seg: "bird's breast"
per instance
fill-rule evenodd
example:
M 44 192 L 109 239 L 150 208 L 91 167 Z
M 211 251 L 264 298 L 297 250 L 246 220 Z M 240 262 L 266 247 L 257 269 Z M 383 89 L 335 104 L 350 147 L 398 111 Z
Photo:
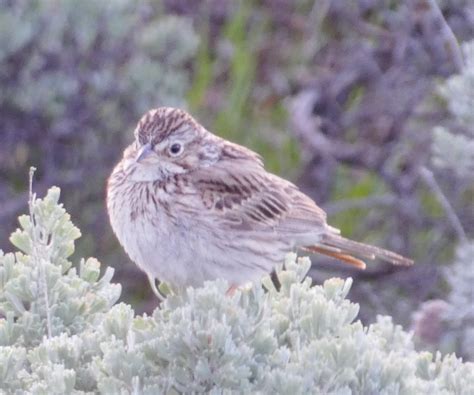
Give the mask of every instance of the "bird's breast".
M 134 263 L 147 273 L 174 284 L 188 283 L 193 275 L 194 262 L 199 261 L 198 257 L 206 246 L 190 219 L 183 215 L 179 215 L 171 209 L 173 205 L 168 194 L 165 189 L 151 183 L 136 183 L 129 185 L 124 185 L 115 189 L 109 188 L 107 199 L 108 210 L 112 227 L 120 243 Z

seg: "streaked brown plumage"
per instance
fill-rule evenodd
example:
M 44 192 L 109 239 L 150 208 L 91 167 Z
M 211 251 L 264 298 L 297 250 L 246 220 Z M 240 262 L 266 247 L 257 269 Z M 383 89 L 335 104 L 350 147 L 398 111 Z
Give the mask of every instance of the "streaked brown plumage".
M 277 263 L 281 263 L 288 252 L 301 249 L 328 255 L 360 268 L 366 267 L 362 259 L 381 259 L 396 265 L 411 265 L 412 261 L 392 252 L 343 238 L 336 229 L 327 224 L 325 212 L 293 184 L 265 170 L 260 156 L 248 149 L 213 135 L 182 110 L 170 108 L 157 108 L 144 115 L 135 129 L 135 141 L 125 151 L 122 159 L 115 168 L 108 182 L 107 206 L 112 226 L 119 240 L 133 261 L 153 279 L 157 278 L 178 286 L 199 285 L 205 281 L 220 278 L 226 279 L 232 285 L 239 285 L 271 271 Z

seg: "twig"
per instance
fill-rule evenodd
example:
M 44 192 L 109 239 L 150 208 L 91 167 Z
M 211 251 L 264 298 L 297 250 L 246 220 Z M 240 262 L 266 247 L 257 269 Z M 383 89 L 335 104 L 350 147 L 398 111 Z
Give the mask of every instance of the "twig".
M 441 53 L 452 62 L 457 72 L 459 72 L 464 66 L 464 61 L 461 49 L 457 40 L 452 30 L 448 24 L 441 11 L 436 0 L 412 0 L 412 5 L 414 14 L 417 21 L 421 26 L 425 35 L 433 41 L 433 51 L 435 48 L 438 52 L 437 56 Z
M 42 289 L 45 303 L 46 317 L 46 321 L 48 338 L 52 338 L 52 330 L 50 308 L 48 295 L 46 274 L 44 265 L 45 265 L 44 259 L 39 258 L 38 244 L 41 242 L 37 240 L 36 233 L 36 223 L 34 215 L 33 206 L 36 197 L 33 193 L 33 178 L 36 168 L 30 166 L 29 177 L 29 205 L 30 217 L 32 224 L 33 255 L 33 259 L 34 259 L 38 267 L 40 279 L 39 283 Z
M 33 202 L 35 198 L 32 191 L 33 189 L 32 187 L 33 183 L 33 179 L 34 173 L 36 170 L 36 168 L 32 166 L 29 170 L 29 198 L 28 202 L 30 211 L 30 214 L 33 218 L 33 212 L 32 210 L 33 206 Z
M 467 242 L 468 239 L 460 221 L 454 210 L 446 197 L 438 184 L 432 172 L 425 167 L 421 167 L 419 172 L 421 177 L 431 190 L 437 198 L 444 210 L 452 226 L 456 232 L 462 243 Z

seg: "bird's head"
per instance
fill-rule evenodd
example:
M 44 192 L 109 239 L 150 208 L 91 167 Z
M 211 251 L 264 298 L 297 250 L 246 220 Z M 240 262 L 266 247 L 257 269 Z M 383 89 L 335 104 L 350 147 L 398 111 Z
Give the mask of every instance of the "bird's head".
M 190 172 L 200 167 L 209 166 L 217 161 L 220 153 L 218 138 L 210 133 L 196 121 L 193 117 L 183 110 L 167 107 L 161 107 L 149 111 L 141 118 L 134 132 L 135 140 L 124 152 L 124 169 L 132 180 L 139 182 L 162 180 L 174 175 Z

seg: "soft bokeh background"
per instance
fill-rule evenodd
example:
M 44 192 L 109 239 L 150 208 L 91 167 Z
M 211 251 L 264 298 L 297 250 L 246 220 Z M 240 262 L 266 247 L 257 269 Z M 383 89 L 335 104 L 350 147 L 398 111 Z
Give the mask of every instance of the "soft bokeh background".
M 313 257 L 312 275 L 318 283 L 331 276 L 355 277 L 351 299 L 361 303 L 361 320 L 373 322 L 376 314 L 391 314 L 398 323 L 415 330 L 420 346 L 454 350 L 466 358 L 474 358 L 474 243 L 474 45 L 457 46 L 474 39 L 474 4 L 469 0 L 422 1 L 352 0 L 170 1 L 146 1 L 0 0 L 0 248 L 11 251 L 7 236 L 15 229 L 17 216 L 26 210 L 28 167 L 36 166 L 35 191 L 41 195 L 51 184 L 62 187 L 64 204 L 82 231 L 77 256 L 93 255 L 116 270 L 115 280 L 124 285 L 123 299 L 137 306 L 136 311 L 151 311 L 156 305 L 143 274 L 129 261 L 111 232 L 104 204 L 106 178 L 132 138 L 132 131 L 140 116 L 150 108 L 164 105 L 184 107 L 214 133 L 250 147 L 263 155 L 268 169 L 294 181 L 328 212 L 330 224 L 341 228 L 345 236 L 393 249 L 416 260 L 416 265 L 406 270 L 375 262 L 363 273 L 321 257 Z

